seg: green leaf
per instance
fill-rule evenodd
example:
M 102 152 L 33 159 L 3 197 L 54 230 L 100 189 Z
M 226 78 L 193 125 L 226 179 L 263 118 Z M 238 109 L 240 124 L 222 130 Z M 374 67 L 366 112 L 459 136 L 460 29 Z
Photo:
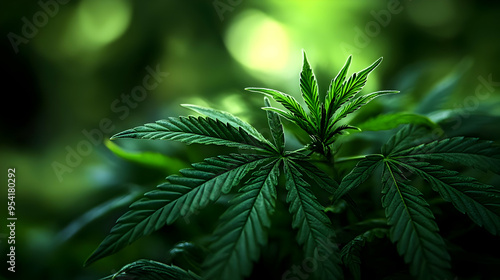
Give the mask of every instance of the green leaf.
M 206 117 L 191 117 L 169 118 L 129 129 L 114 135 L 111 139 L 122 138 L 151 139 L 169 140 L 182 142 L 188 144 L 220 145 L 244 149 L 264 151 L 273 151 L 272 147 L 248 134 L 245 130 L 240 127 L 235 127 L 230 124 L 226 124 L 219 120 Z
M 341 251 L 341 255 L 342 261 L 349 269 L 355 280 L 361 280 L 361 268 L 360 270 L 361 259 L 360 257 L 362 248 L 364 247 L 367 242 L 372 242 L 376 238 L 384 238 L 388 233 L 387 229 L 381 228 L 375 228 L 367 231 L 357 236 L 343 247 Z
M 260 253 L 260 247 L 267 243 L 265 228 L 269 228 L 271 223 L 270 216 L 274 211 L 276 198 L 276 188 L 278 184 L 279 168 L 279 161 L 275 161 L 259 170 L 252 177 L 240 190 L 238 196 L 231 200 L 231 206 L 220 218 L 221 221 L 214 233 L 214 242 L 210 245 L 209 249 L 212 253 L 205 259 L 205 279 L 229 280 L 240 279 L 249 275 L 252 269 L 252 262 L 258 260 Z
M 137 280 L 162 280 L 166 279 L 187 280 L 200 280 L 201 278 L 192 272 L 184 270 L 176 266 L 163 264 L 155 261 L 149 260 L 140 260 L 126 265 L 113 275 L 100 279 L 103 280 L 110 280 L 114 279 L 119 280 L 128 280 L 132 279 Z
M 500 147 L 494 145 L 492 141 L 481 140 L 477 138 L 453 137 L 435 141 L 408 148 L 400 151 L 391 153 L 391 158 L 412 158 L 430 160 L 437 160 L 460 164 L 478 169 L 484 171 L 492 171 L 500 175 Z
M 420 176 L 430 183 L 433 190 L 437 191 L 444 200 L 452 203 L 460 212 L 468 215 L 475 223 L 484 228 L 494 235 L 500 235 L 500 190 L 492 186 L 484 184 L 471 177 L 460 176 L 458 172 L 445 169 L 441 166 L 415 160 L 410 162 L 398 163 L 412 172 Z
M 400 112 L 401 113 L 386 114 L 377 116 L 362 123 L 357 125 L 361 130 L 366 131 L 372 131 L 389 130 L 397 127 L 402 124 L 408 124 L 421 125 L 426 126 L 432 129 L 438 127 L 438 125 L 431 121 L 428 117 L 421 115 L 417 114 Z
M 270 144 L 267 139 L 250 124 L 235 116 L 227 112 L 199 106 L 190 104 L 180 104 L 184 107 L 211 118 L 213 119 L 217 119 L 224 123 L 230 124 L 234 127 L 240 127 L 244 130 L 250 135 L 263 142 Z
M 325 99 L 325 108 L 328 113 L 326 118 L 329 119 L 335 110 L 338 108 L 340 101 L 338 100 L 342 85 L 346 78 L 347 72 L 351 63 L 352 56 L 349 56 L 345 64 L 336 77 L 332 80 Z M 332 102 L 334 103 L 332 106 Z
M 278 113 L 268 110 L 267 113 L 268 122 L 273 140 L 275 145 L 278 149 L 280 153 L 283 153 L 285 145 L 285 140 L 283 126 L 282 124 Z M 264 102 L 266 107 L 271 107 L 270 102 L 268 98 L 264 96 Z
M 335 140 L 335 136 L 344 134 L 346 129 L 347 131 L 348 129 L 352 130 L 355 130 L 360 131 L 361 129 L 355 126 L 347 125 L 341 125 L 337 126 L 331 126 L 328 130 L 325 139 L 327 139 L 329 140 L 325 141 L 327 146 L 328 145 L 333 144 Z
M 410 265 L 410 273 L 418 279 L 452 279 L 450 272 L 450 257 L 446 249 L 444 241 L 438 232 L 438 228 L 434 220 L 434 217 L 428 205 L 420 191 L 402 181 L 401 172 L 391 161 L 386 161 L 382 181 L 382 205 L 385 209 L 386 216 L 391 227 L 390 231 L 390 235 L 392 242 L 397 243 L 397 250 L 400 255 L 404 256 L 404 261 Z
M 395 154 L 409 148 L 414 147 L 422 143 L 428 142 L 431 136 L 429 134 L 427 129 L 421 126 L 410 125 L 406 125 L 393 136 L 389 140 L 389 141 L 382 146 L 381 151 L 383 155 L 387 156 Z
M 303 68 L 300 74 L 300 87 L 304 100 L 307 105 L 312 116 L 316 123 L 320 121 L 320 111 L 319 90 L 317 81 L 311 68 L 307 60 L 306 54 L 307 53 L 303 52 Z
M 350 114 L 356 111 L 363 106 L 367 104 L 374 99 L 380 96 L 388 94 L 394 94 L 399 93 L 399 91 L 391 90 L 386 90 L 382 91 L 379 91 L 359 96 L 348 102 L 333 114 L 332 118 L 330 122 L 332 126 L 345 117 Z
M 111 141 L 106 139 L 105 143 L 106 147 L 112 152 L 119 157 L 128 161 L 151 167 L 158 168 L 165 170 L 170 173 L 176 172 L 180 169 L 184 168 L 188 165 L 181 160 L 174 158 L 168 157 L 164 155 L 159 153 L 147 152 L 136 152 L 128 151 L 122 148 Z
M 294 165 L 300 172 L 303 176 L 310 179 L 314 181 L 314 183 L 326 191 L 331 194 L 335 193 L 335 192 L 340 185 L 333 179 L 324 172 L 314 165 L 307 161 L 294 159 Z
M 294 97 L 282 92 L 275 90 L 263 88 L 248 87 L 244 89 L 253 92 L 261 93 L 273 98 L 276 101 L 282 104 L 286 109 L 290 111 L 291 115 L 291 121 L 292 121 L 304 130 L 310 134 L 315 134 L 315 126 L 307 114 L 302 106 L 298 103 Z
M 305 181 L 293 162 L 286 159 L 285 166 L 286 188 L 288 192 L 286 200 L 290 205 L 289 212 L 293 214 L 292 227 L 298 229 L 298 233 L 297 240 L 299 244 L 304 244 L 305 258 L 314 258 L 317 264 L 316 279 L 343 279 L 343 273 L 340 264 L 340 258 L 337 244 L 332 243 L 332 238 L 335 238 L 335 234 L 329 219 L 323 211 L 323 207 L 317 200 L 310 189 L 310 185 Z M 288 271 L 282 277 L 286 277 L 292 272 Z
M 211 202 L 217 200 L 222 193 L 228 193 L 232 187 L 237 186 L 245 176 L 259 166 L 269 162 L 269 158 L 255 155 L 238 155 L 234 154 L 229 156 L 222 156 L 205 159 L 203 163 L 193 164 L 193 168 L 180 170 L 181 176 L 176 175 L 167 177 L 167 182 L 159 185 L 156 189 L 145 194 L 143 198 L 131 205 L 129 211 L 119 218 L 109 234 L 85 263 L 85 266 L 99 259 L 114 253 L 140 238 L 153 232 L 167 224 L 171 224 L 180 217 L 191 215 Z
M 346 194 L 353 189 L 357 187 L 367 180 L 377 166 L 378 166 L 382 159 L 382 157 L 378 155 L 369 155 L 363 159 L 358 162 L 356 166 L 352 169 L 350 173 L 344 177 L 340 185 L 334 194 L 332 201 L 334 202 Z
M 340 87 L 335 89 L 333 103 L 330 108 L 329 116 L 335 112 L 345 103 L 351 99 L 359 92 L 360 92 L 366 83 L 368 75 L 382 62 L 382 58 L 380 58 L 371 65 L 365 69 L 357 73 L 355 73 L 347 80 L 342 83 Z M 350 56 L 344 68 L 348 67 L 350 63 Z M 345 70 L 342 68 L 341 73 Z

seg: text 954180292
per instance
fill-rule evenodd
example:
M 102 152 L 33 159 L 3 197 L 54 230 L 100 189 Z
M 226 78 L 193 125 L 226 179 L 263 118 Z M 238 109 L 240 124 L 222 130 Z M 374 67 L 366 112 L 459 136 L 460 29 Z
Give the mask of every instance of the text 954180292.
M 15 196 L 16 192 L 16 172 L 15 168 L 8 168 L 8 188 L 7 192 L 8 192 L 7 198 L 8 198 L 7 206 L 8 214 L 7 221 L 8 235 L 8 239 L 7 243 L 10 245 L 8 249 L 7 260 L 8 265 L 9 263 L 8 270 L 11 272 L 15 272 L 16 258 L 16 222 L 17 221 L 16 212 Z

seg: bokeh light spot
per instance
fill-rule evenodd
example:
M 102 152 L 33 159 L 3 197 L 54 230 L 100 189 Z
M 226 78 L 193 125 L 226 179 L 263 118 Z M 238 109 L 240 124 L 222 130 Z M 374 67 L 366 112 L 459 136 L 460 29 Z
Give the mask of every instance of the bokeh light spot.
M 235 59 L 246 67 L 255 70 L 271 73 L 275 73 L 286 68 L 289 57 L 289 37 L 283 25 L 261 12 L 254 10 L 250 10 L 239 15 L 227 30 L 225 38 L 226 44 L 231 54 Z
M 129 24 L 131 18 L 132 10 L 128 1 L 112 0 L 86 0 L 82 2 L 78 12 L 78 18 L 81 34 L 86 39 L 88 44 L 92 44 L 98 46 L 103 46 L 113 41 L 121 36 L 126 30 Z

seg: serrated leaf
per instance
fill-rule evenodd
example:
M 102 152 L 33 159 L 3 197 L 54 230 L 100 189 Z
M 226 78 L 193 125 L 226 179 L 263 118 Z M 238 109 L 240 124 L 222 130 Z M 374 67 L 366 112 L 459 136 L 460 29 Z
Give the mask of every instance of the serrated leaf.
M 330 122 L 332 125 L 337 123 L 339 121 L 344 118 L 348 115 L 356 111 L 363 106 L 367 104 L 374 99 L 380 96 L 388 94 L 394 94 L 399 93 L 399 91 L 391 90 L 380 91 L 374 92 L 356 97 L 348 102 L 333 114 Z
M 307 59 L 305 51 L 303 53 L 303 66 L 302 70 L 300 74 L 300 87 L 303 98 L 308 107 L 311 114 L 315 122 L 319 122 L 320 118 L 320 109 L 319 90 L 317 81 Z
M 426 126 L 432 129 L 438 127 L 438 125 L 431 121 L 428 117 L 421 115 L 412 113 L 408 113 L 400 112 L 401 113 L 396 113 L 380 115 L 374 118 L 368 120 L 362 123 L 357 125 L 361 130 L 366 131 L 372 131 L 389 130 L 397 127 L 402 124 L 406 124 L 421 125 Z
M 126 130 L 115 135 L 110 139 L 125 138 L 148 139 L 154 139 L 178 141 L 188 144 L 220 145 L 244 149 L 264 151 L 271 151 L 274 149 L 266 143 L 259 140 L 247 133 L 244 129 L 227 124 L 219 120 L 206 117 L 191 117 L 182 117 L 176 118 L 172 117 Z
M 314 165 L 307 161 L 303 160 L 298 160 L 294 159 L 294 165 L 300 172 L 303 176 L 315 181 L 313 182 L 324 190 L 331 194 L 335 193 L 335 192 L 340 185 L 333 179 L 324 172 Z
M 250 135 L 261 141 L 269 144 L 268 140 L 250 124 L 235 116 L 227 112 L 199 106 L 190 104 L 181 104 L 181 106 L 194 111 L 200 114 L 204 115 L 213 119 L 217 119 L 224 123 L 230 124 L 235 127 L 240 127 L 244 130 Z
M 352 190 L 360 185 L 369 178 L 369 176 L 373 173 L 374 169 L 378 166 L 382 159 L 381 156 L 374 155 L 370 155 L 359 161 L 356 166 L 352 169 L 350 173 L 344 177 L 338 188 L 334 194 L 332 200 L 334 202 Z
M 154 261 L 150 260 L 140 260 L 126 265 L 117 272 L 110 276 L 100 279 L 103 280 L 114 280 L 112 279 L 121 280 L 162 280 L 166 279 L 187 280 L 200 280 L 201 278 L 197 275 L 192 272 L 183 269 L 173 265 L 168 265 Z
M 450 257 L 446 249 L 444 241 L 440 235 L 432 213 L 427 202 L 425 201 L 421 192 L 412 186 L 406 184 L 400 175 L 401 171 L 392 162 L 386 161 L 382 177 L 382 206 L 384 207 L 388 223 L 391 227 L 390 231 L 390 235 L 392 242 L 397 243 L 397 252 L 404 257 L 405 262 L 409 264 L 410 268 L 410 273 L 418 279 L 431 279 L 435 280 L 448 279 L 452 279 L 450 271 Z
M 334 95 L 334 99 L 332 104 L 330 108 L 329 116 L 335 115 L 335 113 L 342 105 L 350 100 L 359 92 L 360 92 L 366 83 L 368 75 L 381 63 L 382 59 L 381 57 L 371 65 L 365 69 L 359 72 L 355 73 L 348 79 L 344 81 L 340 87 L 335 90 Z M 347 68 L 350 63 L 350 56 L 348 59 Z M 346 66 L 343 67 L 346 68 Z
M 323 207 L 319 203 L 312 193 L 308 184 L 302 177 L 299 170 L 294 166 L 295 164 L 287 160 L 285 163 L 286 188 L 288 193 L 286 201 L 290 204 L 289 211 L 293 216 L 292 227 L 298 229 L 298 233 L 297 240 L 299 244 L 304 245 L 305 258 L 315 258 L 317 261 L 316 279 L 343 279 L 342 269 L 340 266 L 340 258 L 337 244 L 332 243 L 332 238 L 335 238 L 335 234 L 329 219 L 323 211 Z M 288 271 L 282 276 L 285 277 L 292 272 Z
M 180 170 L 181 176 L 176 175 L 167 177 L 167 182 L 160 185 L 154 190 L 146 193 L 144 197 L 130 206 L 130 210 L 119 218 L 109 234 L 85 263 L 87 265 L 99 259 L 114 253 L 140 238 L 153 232 L 166 225 L 171 224 L 180 217 L 185 217 L 194 213 L 205 206 L 211 201 L 215 201 L 223 193 L 228 193 L 232 187 L 237 186 L 245 176 L 259 166 L 269 161 L 266 157 L 254 155 L 235 155 L 223 156 L 205 159 L 203 163 L 193 164 L 193 168 Z
M 242 279 L 250 274 L 252 267 L 252 262 L 256 261 L 260 254 L 260 247 L 267 243 L 267 239 L 265 229 L 271 227 L 270 215 L 274 212 L 276 197 L 276 188 L 278 183 L 279 169 L 279 161 L 270 164 L 262 168 L 256 173 L 251 178 L 240 190 L 238 196 L 231 200 L 231 207 L 220 217 L 221 221 L 214 233 L 214 240 L 209 249 L 211 253 L 206 259 L 204 264 L 205 270 L 205 279 L 229 280 Z
M 253 92 L 261 93 L 273 98 L 276 101 L 280 103 L 288 110 L 289 110 L 292 116 L 292 121 L 304 130 L 310 134 L 315 134 L 315 126 L 307 114 L 302 106 L 298 103 L 294 97 L 285 93 L 275 90 L 263 88 L 249 87 L 244 89 Z
M 308 180 L 321 188 L 330 194 L 334 194 L 337 189 L 338 189 L 339 185 L 336 181 L 329 176 L 323 171 L 314 165 L 307 161 L 298 159 L 294 159 L 294 165 L 300 172 L 303 176 L 304 179 Z M 343 198 L 347 204 L 357 217 L 361 218 L 362 215 L 357 205 L 353 199 L 347 194 Z M 328 206 L 323 210 L 328 213 Z
M 428 142 L 430 138 L 429 131 L 425 127 L 412 125 L 405 125 L 393 136 L 389 140 L 389 141 L 382 146 L 381 150 L 382 154 L 386 156 L 390 155 L 395 154 L 409 148 L 414 147 L 422 143 Z
M 282 124 L 278 113 L 268 110 L 267 113 L 268 122 L 272 137 L 274 141 L 274 143 L 280 153 L 283 153 L 285 146 L 285 140 L 283 126 Z M 271 107 L 270 102 L 268 98 L 264 96 L 264 103 L 266 107 Z
M 391 158 L 413 158 L 427 160 L 437 160 L 460 164 L 478 169 L 484 171 L 492 171 L 500 175 L 500 147 L 494 145 L 492 141 L 481 140 L 477 138 L 455 137 L 435 141 L 408 148 L 400 151 L 391 153 Z
M 460 176 L 458 172 L 445 169 L 441 166 L 419 161 L 408 161 L 404 162 L 399 162 L 399 164 L 418 175 L 430 183 L 433 190 L 437 191 L 444 200 L 452 203 L 460 212 L 468 215 L 475 223 L 484 228 L 494 235 L 500 235 L 500 190 L 492 186 L 484 184 L 471 177 Z
M 334 79 L 332 80 L 325 99 L 325 108 L 328 113 L 327 118 L 329 119 L 333 113 L 340 105 L 338 105 L 339 101 L 338 101 L 341 88 L 346 78 L 347 72 L 351 64 L 352 56 L 349 56 L 345 64 Z M 332 106 L 332 102 L 334 103 Z

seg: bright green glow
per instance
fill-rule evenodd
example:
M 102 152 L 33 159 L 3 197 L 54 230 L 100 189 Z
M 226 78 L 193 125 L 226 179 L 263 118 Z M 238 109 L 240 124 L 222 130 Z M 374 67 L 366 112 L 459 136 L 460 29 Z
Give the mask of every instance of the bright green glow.
M 98 50 L 122 36 L 127 29 L 131 21 L 132 13 L 132 8 L 129 1 L 113 0 L 82 0 L 72 13 L 73 15 L 67 24 L 67 28 L 61 42 L 61 55 L 79 55 L 83 52 L 93 52 Z M 92 61 L 92 57 L 87 57 L 86 62 Z
M 224 110 L 229 112 L 235 115 L 237 115 L 241 114 L 246 111 L 246 108 L 243 106 L 244 102 L 238 95 L 234 95 L 228 94 L 226 97 L 221 100 L 222 105 L 223 103 Z
M 265 72 L 274 73 L 282 70 L 286 67 L 289 56 L 289 48 L 290 42 L 289 37 L 285 29 L 281 24 L 264 14 L 254 10 L 250 10 L 239 16 L 231 25 L 226 34 L 226 44 L 230 52 L 235 59 L 248 68 Z
M 118 0 L 84 0 L 81 4 L 77 12 L 78 25 L 80 34 L 90 46 L 101 47 L 119 38 L 126 30 L 130 22 L 132 12 L 130 2 Z

